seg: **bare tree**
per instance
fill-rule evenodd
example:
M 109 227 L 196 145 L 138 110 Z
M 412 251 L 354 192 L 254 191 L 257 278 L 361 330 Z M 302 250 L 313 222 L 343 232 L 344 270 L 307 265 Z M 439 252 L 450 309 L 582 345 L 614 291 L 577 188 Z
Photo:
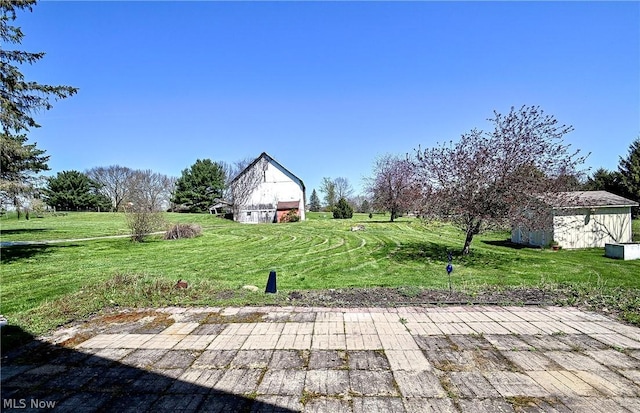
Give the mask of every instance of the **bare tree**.
M 353 189 L 347 178 L 343 177 L 338 177 L 333 181 L 334 183 L 336 194 L 336 198 L 339 199 L 343 198 L 347 199 L 351 198 L 353 193 Z
M 256 158 L 249 157 L 245 157 L 245 158 L 238 160 L 233 163 L 232 170 L 231 169 L 232 178 L 234 178 L 247 168 L 255 159 Z
M 149 211 L 161 211 L 165 209 L 169 206 L 169 199 L 175 185 L 176 179 L 159 173 L 156 173 L 151 170 L 136 170 L 132 172 L 128 182 L 127 194 L 128 193 L 127 201 Z
M 222 169 L 225 175 L 226 180 L 225 183 L 225 189 L 223 197 L 228 200 L 233 200 L 234 196 L 231 189 L 231 184 L 239 174 L 243 172 L 255 159 L 250 157 L 247 157 L 242 159 L 229 163 L 222 161 L 218 162 Z
M 269 162 L 265 157 L 261 157 L 253 166 L 248 167 L 254 160 L 245 165 L 247 159 L 235 162 L 234 167 L 237 171 L 234 178 L 229 185 L 229 192 L 233 203 L 234 215 L 238 214 L 242 206 L 248 205 L 255 190 L 264 180 L 265 173 L 267 169 Z
M 113 165 L 105 167 L 95 167 L 85 172 L 87 176 L 100 185 L 99 192 L 111 199 L 113 212 L 121 209 L 123 201 L 127 199 L 128 195 L 128 191 L 131 186 L 130 180 L 135 172 L 129 168 L 117 165 Z
M 335 182 L 330 178 L 324 177 L 321 182 L 319 190 L 323 193 L 323 196 L 327 210 L 331 211 L 335 205 L 337 201 Z
M 134 170 L 131 174 L 127 182 L 127 197 L 123 203 L 123 209 L 125 212 L 127 223 L 131 232 L 131 240 L 138 242 L 142 242 L 152 232 L 163 229 L 166 225 L 162 211 L 168 207 L 169 203 L 169 199 L 174 188 L 176 179 L 150 170 Z
M 579 155 L 579 151 L 571 152 L 569 146 L 563 143 L 563 136 L 572 131 L 572 127 L 558 124 L 553 116 L 545 115 L 539 107 L 524 106 L 518 110 L 512 107 L 507 116 L 494 112 L 494 118 L 488 120 L 493 124 L 494 130 L 486 133 L 475 129 L 463 135 L 459 142 L 416 151 L 415 164 L 425 198 L 422 206 L 425 213 L 450 220 L 464 231 L 466 236 L 462 253 L 468 255 L 473 237 L 491 226 L 526 220 L 528 228 L 543 227 L 545 222 L 536 222 L 537 211 L 547 208 L 538 195 L 545 194 L 546 201 L 568 189 L 579 173 L 577 167 L 584 162 L 585 157 Z
M 370 201 L 367 196 L 363 195 L 356 195 L 347 200 L 349 204 L 353 207 L 355 212 L 362 213 L 369 213 L 371 208 Z
M 390 212 L 390 221 L 393 222 L 399 213 L 408 211 L 416 206 L 416 202 L 419 198 L 419 189 L 415 177 L 413 165 L 408 159 L 386 154 L 376 160 L 373 169 L 373 176 L 366 180 L 366 188 L 370 195 L 373 202 L 373 207 L 377 210 Z
M 340 198 L 350 199 L 353 193 L 353 189 L 347 178 L 341 177 L 333 179 L 327 177 L 323 177 L 319 190 L 323 193 L 323 196 L 327 210 L 331 211 L 334 207 Z

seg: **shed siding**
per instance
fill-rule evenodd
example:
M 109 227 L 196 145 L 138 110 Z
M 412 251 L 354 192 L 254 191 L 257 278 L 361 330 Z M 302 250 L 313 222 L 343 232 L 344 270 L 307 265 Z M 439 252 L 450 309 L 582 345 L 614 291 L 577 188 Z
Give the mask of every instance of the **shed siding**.
M 604 247 L 605 243 L 632 242 L 632 233 L 630 207 L 608 207 L 606 208 L 588 208 L 556 210 L 554 216 L 554 238 L 562 247 L 571 249 Z
M 525 228 L 517 227 L 512 230 L 511 242 L 521 244 L 536 246 L 548 246 L 553 239 L 553 230 L 528 230 Z
M 531 231 L 521 227 L 512 228 L 511 242 L 536 246 L 547 246 L 553 240 L 557 241 L 560 246 L 565 249 L 594 248 L 603 248 L 606 243 L 627 243 L 632 241 L 632 225 L 630 207 L 602 207 L 598 208 L 554 209 L 553 228 L 548 228 L 544 230 Z

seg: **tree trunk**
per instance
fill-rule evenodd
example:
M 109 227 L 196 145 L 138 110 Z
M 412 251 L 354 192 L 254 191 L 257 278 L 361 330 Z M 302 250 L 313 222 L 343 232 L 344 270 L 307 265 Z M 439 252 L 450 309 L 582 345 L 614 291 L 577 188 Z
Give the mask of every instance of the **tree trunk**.
M 396 210 L 393 208 L 391 208 L 390 215 L 390 222 L 394 222 L 394 221 L 396 217 Z
M 17 219 L 19 220 L 21 216 L 20 206 L 19 203 L 18 198 L 19 197 L 15 196 L 13 198 L 13 205 L 16 211 L 17 215 Z
M 472 241 L 474 233 L 470 231 L 467 231 L 466 236 L 465 242 L 464 246 L 462 250 L 462 255 L 468 255 L 470 252 L 470 245 Z
M 479 234 L 482 222 L 480 218 L 479 220 L 469 222 L 467 226 L 466 233 L 465 243 L 461 253 L 464 255 L 468 255 L 470 252 L 470 245 L 472 241 L 474 235 Z

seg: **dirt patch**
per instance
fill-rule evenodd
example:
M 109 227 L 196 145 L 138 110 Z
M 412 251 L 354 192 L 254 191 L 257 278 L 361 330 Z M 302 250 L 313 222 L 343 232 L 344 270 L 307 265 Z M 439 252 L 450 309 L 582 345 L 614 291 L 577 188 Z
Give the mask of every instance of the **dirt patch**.
M 50 339 L 51 342 L 66 348 L 72 348 L 89 339 L 99 334 L 106 333 L 127 333 L 148 334 L 159 333 L 174 323 L 176 321 L 171 318 L 169 314 L 152 310 L 136 311 L 124 310 L 126 311 L 115 312 L 97 316 L 84 322 L 75 323 L 64 329 L 56 331 Z
M 172 325 L 175 321 L 169 314 L 152 310 L 145 310 L 141 311 L 122 311 L 99 316 L 89 321 L 90 325 L 98 332 L 120 333 L 127 333 L 148 334 L 157 333 Z
M 95 335 L 87 332 L 81 332 L 67 339 L 60 343 L 59 344 L 60 346 L 68 348 L 73 348 L 80 344 L 81 343 L 91 338 Z
M 431 290 L 415 286 L 357 288 L 299 291 L 292 291 L 282 299 L 279 304 L 284 305 L 352 308 L 363 307 L 439 306 L 454 305 L 538 306 L 571 306 L 587 311 L 597 312 L 637 326 L 640 325 L 640 316 L 639 305 L 640 289 L 616 289 L 604 292 L 599 290 L 579 288 L 572 285 L 559 285 L 539 288 L 532 287 L 485 286 L 476 291 L 465 291 Z
M 175 320 L 171 318 L 170 314 L 158 312 L 149 317 L 148 321 L 145 316 L 145 318 L 139 320 L 139 322 L 144 320 L 143 324 L 137 329 L 134 332 L 138 334 L 155 334 L 159 333 L 168 327 L 174 324 Z
M 224 290 L 219 292 L 215 295 L 216 299 L 221 300 L 228 300 L 232 299 L 236 297 L 236 292 L 233 290 Z
M 551 305 L 561 298 L 551 292 L 539 289 L 529 288 L 506 289 L 504 290 L 491 288 L 475 293 L 469 293 L 457 291 L 430 290 L 418 288 L 410 288 L 406 287 L 390 288 L 378 287 L 374 288 L 358 288 L 302 291 L 293 291 L 288 296 L 288 301 L 294 305 L 305 306 L 354 307 L 378 307 L 412 305 L 458 305 L 473 304 L 496 305 Z

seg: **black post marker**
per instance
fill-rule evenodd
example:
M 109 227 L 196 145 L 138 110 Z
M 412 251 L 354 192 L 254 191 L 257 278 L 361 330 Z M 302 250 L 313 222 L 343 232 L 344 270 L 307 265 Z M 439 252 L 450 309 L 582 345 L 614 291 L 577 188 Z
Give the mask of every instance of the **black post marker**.
M 451 278 L 451 274 L 453 270 L 452 259 L 452 254 L 450 250 L 448 253 L 448 263 L 446 267 L 446 272 L 447 270 L 448 276 L 449 286 L 450 294 L 452 294 L 452 287 Z
M 265 291 L 265 293 L 275 293 L 277 292 L 276 283 L 276 271 L 272 270 L 270 272 L 267 284 Z

